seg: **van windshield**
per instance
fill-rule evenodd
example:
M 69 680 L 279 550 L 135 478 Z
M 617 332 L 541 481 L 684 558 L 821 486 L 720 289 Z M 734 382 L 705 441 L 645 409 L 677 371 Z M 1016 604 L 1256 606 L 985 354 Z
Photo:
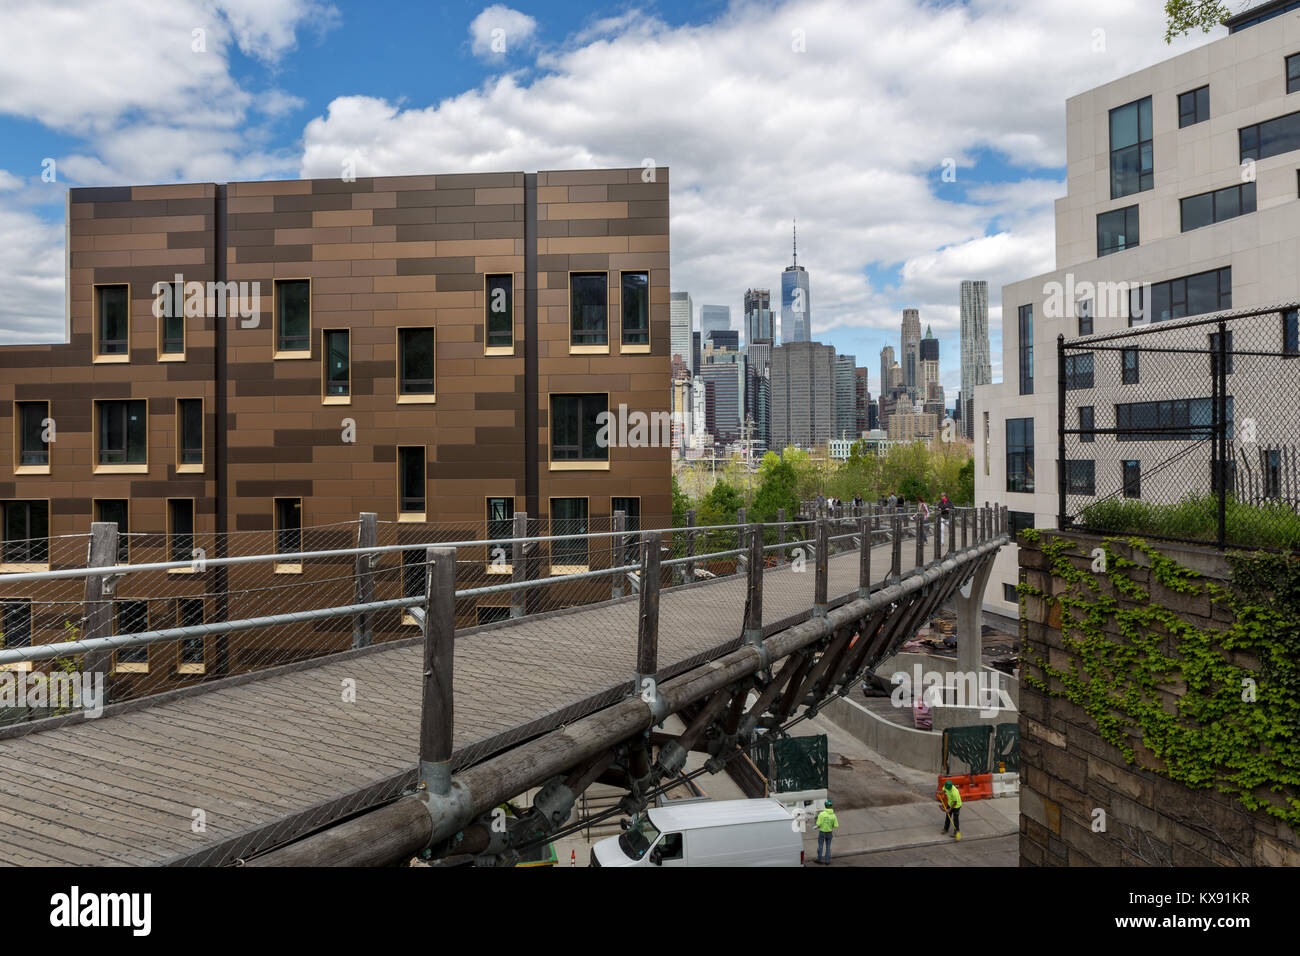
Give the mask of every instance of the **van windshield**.
M 660 831 L 651 823 L 648 814 L 643 814 L 633 820 L 631 826 L 619 836 L 618 841 L 620 847 L 627 856 L 635 861 L 641 859 L 649 848 L 653 845 L 660 835 Z

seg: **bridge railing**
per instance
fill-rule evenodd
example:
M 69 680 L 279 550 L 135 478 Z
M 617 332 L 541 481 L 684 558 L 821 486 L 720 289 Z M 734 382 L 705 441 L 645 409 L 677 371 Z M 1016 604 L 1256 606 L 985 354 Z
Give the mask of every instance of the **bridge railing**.
M 769 606 L 813 607 L 826 604 L 826 557 L 854 548 L 892 545 L 888 558 L 879 554 L 862 581 L 883 580 L 924 563 L 916 513 L 868 508 L 861 517 L 807 518 L 758 524 L 696 525 L 637 530 L 617 512 L 606 529 L 547 535 L 538 519 L 515 515 L 507 534 L 499 523 L 469 537 L 455 534 L 464 526 L 387 525 L 363 514 L 357 521 L 302 530 L 298 539 L 278 537 L 268 550 L 264 536 L 233 537 L 217 546 L 192 548 L 192 559 L 118 564 L 118 558 L 151 553 L 138 541 L 124 554 L 114 525 L 96 524 L 91 535 L 63 545 L 57 567 L 0 574 L 0 595 L 26 594 L 5 601 L 0 634 L 0 667 L 27 674 L 102 674 L 110 702 L 121 702 L 226 677 L 380 643 L 423 638 L 426 631 L 430 547 L 454 551 L 452 622 L 457 629 L 501 627 L 503 622 L 608 601 L 631 600 L 649 583 L 653 591 L 748 575 L 750 560 L 758 562 L 758 581 L 768 578 Z M 0 708 L 0 725 L 75 711 L 49 699 L 21 707 Z M 968 527 L 971 540 L 995 527 L 990 509 L 956 509 L 951 524 Z M 90 559 L 68 567 L 68 547 L 86 547 Z M 743 600 L 716 613 L 733 615 L 739 632 Z M 652 547 L 659 569 L 648 577 L 645 565 Z M 153 544 L 175 554 L 174 542 L 164 540 Z

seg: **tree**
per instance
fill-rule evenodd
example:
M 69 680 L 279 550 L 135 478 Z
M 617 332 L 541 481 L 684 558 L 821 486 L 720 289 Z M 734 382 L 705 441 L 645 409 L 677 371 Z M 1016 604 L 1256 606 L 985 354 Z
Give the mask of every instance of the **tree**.
M 794 468 L 789 462 L 781 460 L 774 452 L 767 452 L 759 468 L 760 484 L 753 501 L 751 518 L 766 523 L 777 520 L 779 509 L 786 509 L 787 520 L 793 520 L 799 511 L 799 498 L 797 492 L 797 476 Z
M 952 498 L 954 504 L 961 505 L 973 505 L 975 490 L 975 464 L 974 459 L 970 457 L 961 468 L 958 477 L 957 489 Z
M 724 480 L 719 480 L 701 502 L 697 519 L 702 526 L 732 525 L 737 522 L 738 512 L 744 501 L 737 489 Z M 708 535 L 708 546 L 713 549 L 726 550 L 736 547 L 737 537 L 733 531 L 714 532 Z
M 1165 7 L 1167 26 L 1164 40 L 1168 45 L 1173 39 L 1187 34 L 1198 28 L 1203 32 L 1208 32 L 1232 15 L 1228 7 L 1220 0 L 1166 0 Z
M 691 508 L 691 500 L 681 489 L 677 476 L 673 474 L 671 482 L 672 502 L 672 527 L 684 527 L 686 523 L 686 512 Z

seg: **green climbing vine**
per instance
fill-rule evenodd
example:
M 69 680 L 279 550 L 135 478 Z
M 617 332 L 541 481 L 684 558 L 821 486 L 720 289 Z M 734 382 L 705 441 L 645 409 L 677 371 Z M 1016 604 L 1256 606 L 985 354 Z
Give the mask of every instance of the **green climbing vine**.
M 1195 601 L 1206 600 L 1227 624 L 1226 629 L 1200 627 L 1152 600 L 1151 589 L 1133 578 L 1132 570 L 1144 566 L 1116 551 L 1114 538 L 1103 539 L 1104 564 L 1077 566 L 1077 542 L 1058 536 L 1039 539 L 1054 586 L 1051 595 L 1024 582 L 1018 586 L 1023 620 L 1028 598 L 1057 606 L 1066 661 L 1057 668 L 1026 643 L 1025 652 L 1048 679 L 1025 673 L 1023 680 L 1044 694 L 1066 698 L 1082 708 L 1095 722 L 1100 736 L 1119 749 L 1130 763 L 1137 763 L 1136 739 L 1156 764 L 1143 767 L 1194 788 L 1215 788 L 1300 830 L 1300 594 L 1300 557 L 1290 554 L 1230 552 L 1231 589 L 1207 580 L 1137 537 L 1122 540 L 1149 563 L 1149 581 Z

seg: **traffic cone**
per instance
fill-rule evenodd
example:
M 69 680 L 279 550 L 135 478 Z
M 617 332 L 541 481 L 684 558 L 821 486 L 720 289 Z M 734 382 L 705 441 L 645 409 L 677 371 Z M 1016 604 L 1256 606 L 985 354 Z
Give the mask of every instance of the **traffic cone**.
M 576 850 L 571 850 L 571 866 L 576 866 Z

